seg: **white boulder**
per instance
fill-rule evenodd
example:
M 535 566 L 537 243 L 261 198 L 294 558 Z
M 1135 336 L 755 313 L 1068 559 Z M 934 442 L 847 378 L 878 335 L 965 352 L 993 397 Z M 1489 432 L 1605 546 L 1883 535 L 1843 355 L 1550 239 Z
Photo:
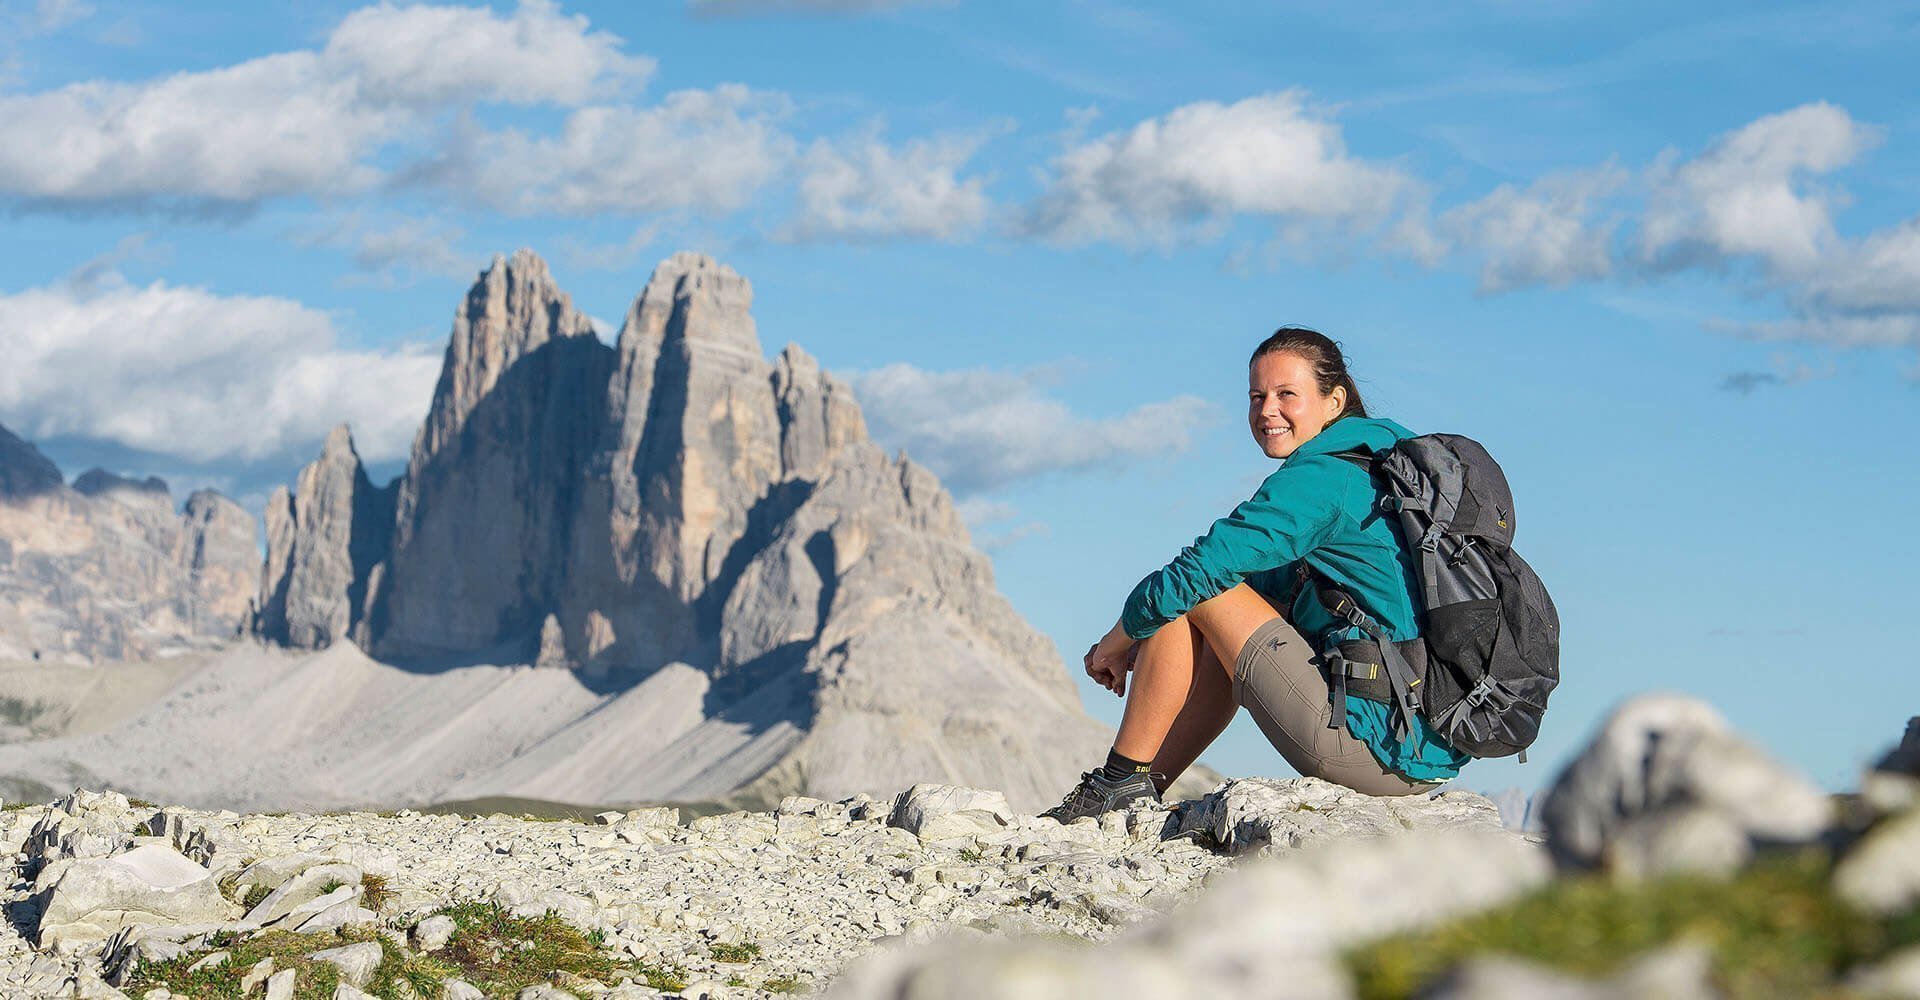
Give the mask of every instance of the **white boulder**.
M 72 860 L 58 863 L 43 872 L 35 888 L 44 898 L 37 938 L 42 948 L 103 940 L 123 928 L 139 925 L 218 923 L 234 917 L 237 908 L 222 895 L 212 873 L 167 846 L 151 844 L 109 858 Z
M 1818 836 L 1829 825 L 1834 809 L 1827 795 L 1801 775 L 1776 762 L 1733 732 L 1718 711 L 1704 701 L 1676 694 L 1650 694 L 1628 700 L 1613 713 L 1592 742 L 1557 779 L 1541 809 L 1549 845 L 1562 866 L 1579 868 L 1607 866 L 1611 848 L 1631 826 L 1667 811 L 1704 808 L 1722 815 L 1755 844 L 1806 842 Z M 1686 868 L 1681 860 L 1639 859 L 1640 868 Z
M 914 785 L 899 797 L 887 822 L 890 826 L 904 830 L 926 841 L 940 841 L 998 833 L 1012 822 L 1013 815 L 1003 792 L 950 785 L 923 783 Z

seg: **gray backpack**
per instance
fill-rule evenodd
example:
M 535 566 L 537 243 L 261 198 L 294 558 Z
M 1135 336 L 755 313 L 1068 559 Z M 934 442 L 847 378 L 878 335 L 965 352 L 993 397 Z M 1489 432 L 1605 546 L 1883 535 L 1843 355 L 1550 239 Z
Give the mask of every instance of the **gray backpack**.
M 1389 703 L 1409 730 L 1417 711 L 1451 747 L 1478 758 L 1521 754 L 1536 738 L 1549 695 L 1558 682 L 1559 621 L 1554 605 L 1533 569 L 1511 548 L 1514 521 L 1511 491 L 1499 466 L 1479 443 L 1459 435 L 1431 434 L 1407 439 L 1376 455 L 1347 451 L 1336 456 L 1369 470 L 1380 493 L 1380 510 L 1394 516 L 1419 577 L 1424 622 L 1420 639 L 1397 643 L 1350 595 L 1316 578 L 1301 563 L 1301 584 L 1313 584 L 1321 603 L 1336 620 L 1352 624 L 1372 639 L 1368 642 L 1331 643 L 1323 652 L 1334 700 L 1333 728 L 1346 724 L 1345 699 L 1349 694 Z

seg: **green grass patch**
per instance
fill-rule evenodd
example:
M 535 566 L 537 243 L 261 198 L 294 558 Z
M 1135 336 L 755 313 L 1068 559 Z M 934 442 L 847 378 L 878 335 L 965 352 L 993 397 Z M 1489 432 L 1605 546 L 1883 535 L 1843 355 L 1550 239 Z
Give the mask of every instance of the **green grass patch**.
M 793 994 L 801 992 L 805 987 L 804 983 L 796 977 L 791 975 L 783 975 L 768 979 L 762 984 L 761 989 L 766 992 L 777 994 Z
M 716 961 L 739 964 L 751 962 L 761 954 L 761 948 L 756 944 L 751 943 L 735 944 L 722 944 L 711 945 L 710 954 Z
M 627 977 L 664 992 L 676 992 L 685 986 L 684 973 L 674 969 L 662 969 L 620 959 L 606 952 L 592 937 L 550 912 L 538 917 L 517 917 L 498 903 L 471 901 L 441 908 L 438 912 L 452 917 L 457 927 L 442 956 L 458 968 L 460 977 L 491 995 L 510 995 L 531 984 L 548 980 L 557 973 L 565 973 L 612 985 Z
M 1716 985 L 1732 1000 L 1819 995 L 1848 970 L 1920 941 L 1920 909 L 1886 921 L 1851 909 L 1832 895 L 1827 884 L 1832 863 L 1823 851 L 1811 850 L 1761 860 L 1729 881 L 1691 875 L 1620 887 L 1597 875 L 1566 878 L 1510 905 L 1436 928 L 1384 940 L 1347 955 L 1361 998 L 1374 1000 L 1412 996 L 1462 960 L 1470 956 L 1497 952 L 1591 978 L 1609 975 L 1640 955 L 1667 945 L 1694 941 L 1711 949 Z
M 684 972 L 622 960 L 603 949 L 604 935 L 585 934 L 551 912 L 536 918 L 516 917 L 497 904 L 468 901 L 436 911 L 454 918 L 456 930 L 446 949 L 430 956 L 415 954 L 367 927 L 313 935 L 274 930 L 243 939 L 229 935 L 210 940 L 207 947 L 168 961 L 141 963 L 124 989 L 132 997 L 163 987 L 177 996 L 197 1000 L 242 1000 L 240 981 L 262 958 L 273 957 L 276 970 L 296 970 L 296 1000 L 329 1000 L 339 982 L 338 969 L 307 957 L 313 952 L 367 940 L 379 944 L 384 958 L 364 991 L 386 1000 L 439 996 L 447 978 L 461 978 L 491 996 L 510 996 L 536 982 L 577 982 L 591 980 L 611 986 L 627 978 L 665 992 L 676 992 L 685 986 Z M 229 959 L 221 966 L 189 972 L 189 967 L 216 949 L 229 951 Z
M 240 902 L 244 910 L 250 912 L 270 895 L 273 890 L 265 886 L 259 885 L 252 885 L 248 890 L 244 897 Z
M 968 847 L 960 850 L 959 857 L 962 861 L 971 863 L 981 861 L 983 856 L 982 852 L 976 848 Z
M 273 957 L 276 970 L 296 969 L 295 1000 L 329 1000 L 340 980 L 335 966 L 305 958 L 309 953 L 351 943 L 350 937 L 338 934 L 301 935 L 283 931 L 269 931 L 241 941 L 230 941 L 223 947 L 211 947 L 166 961 L 140 963 L 123 992 L 135 998 L 155 988 L 165 988 L 177 996 L 206 1000 L 240 1000 L 240 980 L 262 958 Z M 193 971 L 188 968 L 215 949 L 230 952 L 228 960 L 220 966 Z

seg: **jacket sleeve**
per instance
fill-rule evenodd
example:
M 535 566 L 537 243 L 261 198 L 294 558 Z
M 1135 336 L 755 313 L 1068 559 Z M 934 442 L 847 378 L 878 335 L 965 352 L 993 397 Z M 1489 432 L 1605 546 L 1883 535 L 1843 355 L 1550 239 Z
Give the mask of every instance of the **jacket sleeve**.
M 1232 588 L 1250 574 L 1292 563 L 1328 540 L 1340 515 L 1339 483 L 1323 463 L 1311 461 L 1282 467 L 1267 478 L 1255 495 L 1215 522 L 1206 533 L 1184 548 L 1168 565 L 1145 576 L 1130 593 L 1121 616 L 1121 626 L 1130 637 L 1142 640 L 1195 605 Z

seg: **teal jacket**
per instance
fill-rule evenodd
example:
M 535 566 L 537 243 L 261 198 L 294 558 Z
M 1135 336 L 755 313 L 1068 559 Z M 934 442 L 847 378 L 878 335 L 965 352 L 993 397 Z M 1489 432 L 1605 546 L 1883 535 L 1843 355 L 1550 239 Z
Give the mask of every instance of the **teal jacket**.
M 1195 605 L 1244 582 L 1277 605 L 1283 599 L 1301 561 L 1348 592 L 1398 641 L 1418 637 L 1420 617 L 1412 597 L 1418 586 L 1412 565 L 1393 525 L 1377 511 L 1377 492 L 1365 470 L 1332 455 L 1349 450 L 1382 451 L 1413 433 L 1385 418 L 1341 418 L 1299 447 L 1254 493 L 1162 568 L 1143 578 L 1129 596 L 1120 619 L 1123 628 L 1133 639 L 1145 638 Z M 1469 757 L 1451 748 L 1420 718 L 1406 739 L 1394 735 L 1386 704 L 1349 697 L 1347 710 L 1350 733 L 1369 746 L 1382 763 L 1416 780 L 1441 780 L 1455 776 Z M 1287 618 L 1319 647 L 1336 624 L 1309 589 L 1299 594 Z M 1343 624 L 1342 639 L 1363 637 Z

